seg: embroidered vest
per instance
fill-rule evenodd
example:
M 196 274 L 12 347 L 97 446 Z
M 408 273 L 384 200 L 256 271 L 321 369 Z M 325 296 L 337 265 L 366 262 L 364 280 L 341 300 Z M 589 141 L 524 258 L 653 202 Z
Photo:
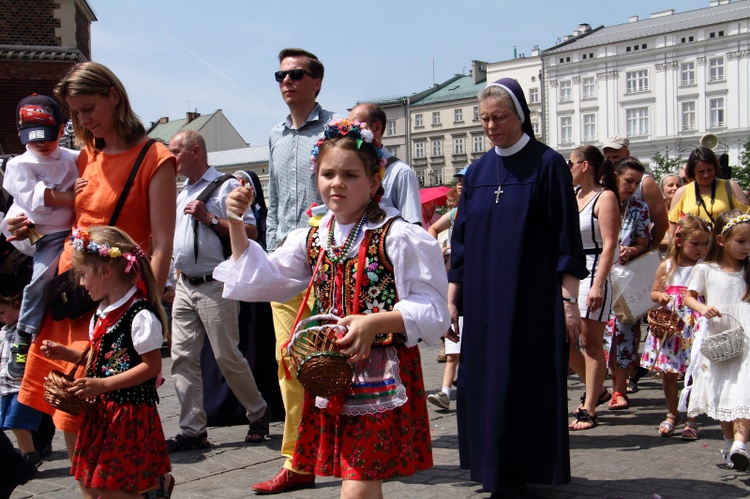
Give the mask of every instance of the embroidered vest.
M 347 259 L 336 265 L 325 255 L 314 282 L 316 307 L 317 313 L 327 313 L 334 304 L 342 311 L 338 315 L 367 314 L 383 311 L 391 311 L 398 298 L 395 282 L 393 266 L 386 252 L 385 242 L 387 234 L 395 218 L 392 218 L 380 227 L 366 231 L 361 245 L 366 245 L 365 272 L 360 291 L 359 302 L 359 310 L 353 310 L 356 282 L 358 257 Z M 307 241 L 307 261 L 313 271 L 320 252 L 318 227 L 314 227 L 309 230 Z M 381 346 L 393 343 L 400 344 L 405 343 L 406 339 L 405 333 L 383 333 L 376 336 L 373 346 Z M 337 290 L 335 282 L 343 283 L 341 290 Z
M 124 314 L 111 330 L 104 333 L 98 347 L 92 368 L 94 377 L 102 378 L 115 375 L 129 370 L 142 363 L 141 357 L 134 348 L 131 333 L 133 320 L 136 314 L 142 310 L 154 311 L 149 303 L 143 300 L 139 300 L 134 303 Z M 138 385 L 108 392 L 103 395 L 105 399 L 120 403 L 132 403 L 137 404 L 143 402 L 151 404 L 158 402 L 158 396 L 156 388 L 156 378 L 152 378 Z

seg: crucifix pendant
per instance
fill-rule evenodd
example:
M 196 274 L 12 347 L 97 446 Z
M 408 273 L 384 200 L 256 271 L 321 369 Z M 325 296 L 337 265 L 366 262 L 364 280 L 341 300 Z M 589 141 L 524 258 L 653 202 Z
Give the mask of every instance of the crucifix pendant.
M 498 204 L 500 196 L 505 192 L 502 189 L 502 185 L 500 184 L 497 189 L 494 193 L 496 195 L 496 199 L 495 203 Z

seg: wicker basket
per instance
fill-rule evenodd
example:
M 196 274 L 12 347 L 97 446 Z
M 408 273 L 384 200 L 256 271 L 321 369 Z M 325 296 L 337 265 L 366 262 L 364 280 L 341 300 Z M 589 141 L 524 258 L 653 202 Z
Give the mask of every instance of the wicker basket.
M 340 353 L 335 341 L 344 335 L 347 331 L 347 327 L 334 324 L 324 324 L 326 322 L 339 320 L 337 316 L 328 314 L 312 316 L 299 322 L 288 347 L 292 365 L 301 384 L 310 393 L 315 396 L 326 397 L 338 395 L 351 385 L 353 374 L 353 365 L 347 361 L 346 356 Z M 324 323 L 319 326 L 304 328 L 307 323 L 317 321 Z
M 56 409 L 70 414 L 76 416 L 83 412 L 95 402 L 96 398 L 82 398 L 66 391 L 71 385 L 75 378 L 75 373 L 79 367 L 85 364 L 84 375 L 90 371 L 91 363 L 93 359 L 91 347 L 87 346 L 78 360 L 68 374 L 64 374 L 59 371 L 54 370 L 45 378 L 43 400 Z
M 702 355 L 712 362 L 722 362 L 742 355 L 744 346 L 744 331 L 741 325 L 735 318 L 728 314 L 722 315 L 730 318 L 734 321 L 735 326 L 720 333 L 706 337 L 701 344 L 700 351 Z
M 647 314 L 651 335 L 663 342 L 673 335 L 680 335 L 684 327 L 684 321 L 672 310 L 664 308 L 658 308 L 651 311 Z

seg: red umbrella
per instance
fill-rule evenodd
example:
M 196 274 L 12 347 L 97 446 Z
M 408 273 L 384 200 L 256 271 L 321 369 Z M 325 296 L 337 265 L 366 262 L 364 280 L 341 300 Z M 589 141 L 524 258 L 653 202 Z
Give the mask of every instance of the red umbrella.
M 431 205 L 438 206 L 445 205 L 447 200 L 446 195 L 450 190 L 450 188 L 445 186 L 440 186 L 436 187 L 431 187 L 420 190 L 420 196 L 421 204 L 425 207 Z

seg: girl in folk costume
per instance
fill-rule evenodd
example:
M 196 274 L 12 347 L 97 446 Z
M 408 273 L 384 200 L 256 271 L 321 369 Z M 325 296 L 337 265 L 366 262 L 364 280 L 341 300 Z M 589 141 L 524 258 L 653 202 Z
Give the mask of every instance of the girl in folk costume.
M 686 372 L 689 363 L 693 326 L 700 316 L 683 302 L 692 271 L 697 262 L 705 257 L 708 248 L 710 232 L 705 222 L 697 217 L 687 216 L 678 221 L 678 227 L 670 241 L 665 260 L 659 265 L 651 293 L 651 299 L 679 316 L 683 328 L 665 339 L 656 337 L 650 327 L 641 360 L 641 367 L 657 370 L 662 373 L 662 381 L 668 412 L 665 419 L 659 426 L 660 436 L 667 437 L 673 435 L 676 427 L 681 421 L 678 409 L 678 377 Z M 698 440 L 698 430 L 695 418 L 689 418 L 682 432 L 682 438 L 686 440 Z
M 744 214 L 739 210 L 732 210 L 718 215 L 714 229 L 714 241 L 706 262 L 696 265 L 691 275 L 685 298 L 685 304 L 703 316 L 695 328 L 690 369 L 686 375 L 686 380 L 693 376 L 692 386 L 683 390 L 681 405 L 689 392 L 688 417 L 694 417 L 703 414 L 720 421 L 724 437 L 724 447 L 722 451 L 727 465 L 743 472 L 750 466 L 746 444 L 750 427 L 750 392 L 746 389 L 750 381 L 750 353 L 747 346 L 750 329 L 750 266 L 747 259 L 750 254 L 750 215 Z M 712 362 L 701 354 L 701 343 L 713 335 L 737 327 L 739 322 L 743 329 L 743 351 L 739 356 L 722 361 Z M 704 296 L 705 304 L 699 301 L 697 296 Z
M 91 370 L 85 376 L 74 381 L 69 391 L 82 398 L 95 398 L 95 403 L 84 415 L 73 453 L 71 474 L 82 483 L 84 498 L 133 497 L 169 497 L 174 484 L 165 439 L 156 405 L 158 400 L 156 379 L 161 372 L 161 348 L 166 321 L 155 279 L 149 262 L 141 248 L 123 230 L 110 226 L 94 226 L 87 231 L 73 230 L 73 267 L 81 285 L 86 288 L 95 301 L 101 300 L 97 312 L 91 320 L 90 335 L 92 354 Z M 46 339 L 40 347 L 44 356 L 75 362 L 83 352 Z
M 330 123 L 313 151 L 312 162 L 318 189 L 329 210 L 318 227 L 293 231 L 282 246 L 269 256 L 245 236 L 240 224 L 230 219 L 233 258 L 219 265 L 213 276 L 225 282 L 224 295 L 229 298 L 253 301 L 285 301 L 303 291 L 309 282 L 314 286 L 317 312 L 328 312 L 340 317 L 337 323 L 349 329 L 337 343 L 354 367 L 353 380 L 342 396 L 327 400 L 307 394 L 293 464 L 299 471 L 343 478 L 341 497 L 382 497 L 382 480 L 409 475 L 433 466 L 427 409 L 417 342 L 420 338 L 429 344 L 437 344 L 450 324 L 446 301 L 447 281 L 439 244 L 423 229 L 403 221 L 393 209 L 378 207 L 384 163 L 382 150 L 369 129 L 357 121 L 342 120 Z M 227 209 L 239 214 L 249 207 L 251 193 L 239 187 L 228 196 Z

